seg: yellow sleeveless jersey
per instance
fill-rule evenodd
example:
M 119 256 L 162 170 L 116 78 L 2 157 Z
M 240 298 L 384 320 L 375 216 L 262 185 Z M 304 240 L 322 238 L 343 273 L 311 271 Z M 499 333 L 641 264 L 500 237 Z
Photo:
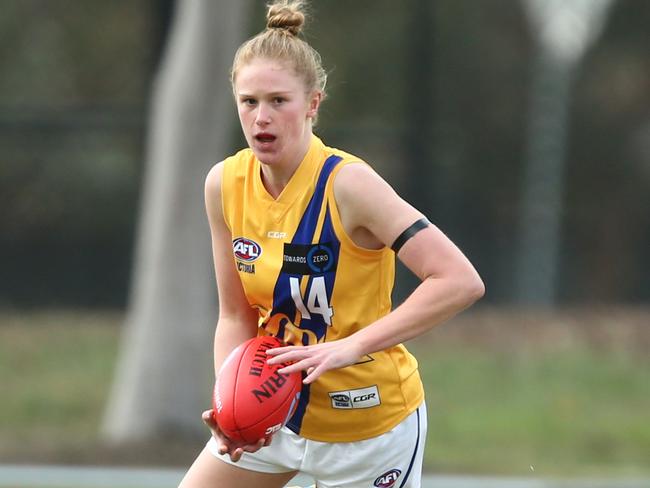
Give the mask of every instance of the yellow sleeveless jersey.
M 248 301 L 259 313 L 259 335 L 274 335 L 291 344 L 304 345 L 336 340 L 350 335 L 390 312 L 395 260 L 391 249 L 371 250 L 358 247 L 344 231 L 334 198 L 332 183 L 335 175 L 343 165 L 361 160 L 340 150 L 327 147 L 314 135 L 306 156 L 279 197 L 275 200 L 262 185 L 260 163 L 249 148 L 225 160 L 222 179 L 222 203 L 225 220 L 232 234 L 234 259 Z M 370 438 L 389 431 L 418 407 L 424 396 L 415 358 L 401 345 L 363 357 L 354 365 L 327 372 L 310 385 L 303 386 L 297 410 L 286 426 L 301 436 L 318 441 L 347 442 Z

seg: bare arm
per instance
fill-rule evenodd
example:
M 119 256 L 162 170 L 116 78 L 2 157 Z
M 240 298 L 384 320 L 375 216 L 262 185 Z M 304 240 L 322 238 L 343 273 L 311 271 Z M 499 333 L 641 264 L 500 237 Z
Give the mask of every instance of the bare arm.
M 205 188 L 205 202 L 211 233 L 213 256 L 219 299 L 219 316 L 214 341 L 214 368 L 216 376 L 222 363 L 229 353 L 238 345 L 257 334 L 257 312 L 251 307 L 246 298 L 233 260 L 231 234 L 224 220 L 221 199 L 221 179 L 223 162 L 212 168 L 206 179 Z M 234 444 L 221 434 L 212 415 L 212 410 L 204 412 L 202 418 L 210 428 L 219 445 L 220 452 L 229 453 L 234 462 L 239 460 L 244 451 L 254 452 L 264 445 L 266 441 L 262 440 L 256 444 L 247 446 Z
M 363 355 L 387 348 L 418 336 L 469 306 L 484 294 L 484 286 L 476 270 L 458 248 L 435 225 L 430 225 L 407 241 L 399 251 L 398 257 L 422 282 L 407 299 L 391 313 L 356 334 L 354 339 L 358 342 Z M 423 216 L 422 214 L 398 196 L 390 186 L 370 168 L 364 165 L 350 165 L 342 170 L 335 184 L 335 193 L 346 229 L 354 232 L 357 227 L 365 228 L 385 246 L 390 246 L 401 232 Z
M 310 371 L 304 382 L 310 383 L 325 371 L 346 366 L 355 362 L 362 355 L 385 349 L 420 335 L 466 308 L 483 295 L 484 286 L 476 270 L 458 248 L 436 226 L 430 225 L 407 241 L 399 251 L 398 257 L 409 269 L 421 279 L 421 283 L 405 301 L 393 311 L 367 327 L 348 337 L 332 343 L 324 343 L 311 346 L 279 348 L 268 352 L 277 355 L 271 362 L 298 361 L 284 371 L 300 369 Z M 389 246 L 406 229 L 423 215 L 398 196 L 390 186 L 369 167 L 355 164 L 342 168 L 334 182 L 335 197 L 346 232 L 357 242 L 361 242 L 367 247 Z
M 219 300 L 219 316 L 215 335 L 214 348 L 214 360 L 215 376 L 226 356 L 238 345 L 248 339 L 257 335 L 257 313 L 249 304 L 246 298 L 233 260 L 231 235 L 224 220 L 221 199 L 221 186 L 222 162 L 211 169 L 206 179 L 205 190 L 205 203 L 211 232 L 213 256 Z

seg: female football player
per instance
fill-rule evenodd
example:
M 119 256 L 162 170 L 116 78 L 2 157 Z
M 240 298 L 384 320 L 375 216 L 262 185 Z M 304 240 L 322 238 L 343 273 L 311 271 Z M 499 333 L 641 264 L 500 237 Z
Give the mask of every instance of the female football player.
M 292 362 L 283 371 L 304 371 L 304 384 L 296 412 L 281 431 L 250 446 L 231 442 L 219 430 L 209 410 L 202 415 L 213 435 L 182 481 L 180 487 L 281 488 L 299 471 L 314 477 L 317 487 L 419 487 L 426 429 L 423 389 L 415 360 L 401 343 L 419 336 L 472 304 L 484 294 L 484 284 L 462 252 L 417 210 L 402 199 L 372 168 L 358 157 L 325 145 L 312 131 L 325 93 L 326 75 L 317 52 L 299 36 L 305 20 L 301 2 L 283 0 L 269 5 L 266 30 L 241 45 L 234 58 L 231 80 L 240 122 L 248 147 L 213 167 L 206 179 L 205 198 L 212 239 L 220 309 L 214 344 L 215 374 L 226 356 L 238 345 L 255 335 L 275 335 L 288 345 L 269 351 L 269 363 Z M 391 311 L 391 294 L 396 255 L 422 282 L 400 306 Z

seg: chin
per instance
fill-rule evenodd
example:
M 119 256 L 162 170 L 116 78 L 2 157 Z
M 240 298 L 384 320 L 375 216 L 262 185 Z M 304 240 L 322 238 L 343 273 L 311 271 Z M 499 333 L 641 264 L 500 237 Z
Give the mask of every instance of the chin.
M 273 165 L 277 162 L 277 158 L 275 153 L 265 152 L 261 152 L 257 150 L 254 149 L 253 151 L 256 157 L 262 164 L 269 165 Z
M 263 163 L 268 165 L 272 165 L 276 163 L 280 159 L 281 151 L 277 148 L 273 148 L 263 149 L 255 145 L 254 144 L 251 148 L 253 152 L 259 161 Z

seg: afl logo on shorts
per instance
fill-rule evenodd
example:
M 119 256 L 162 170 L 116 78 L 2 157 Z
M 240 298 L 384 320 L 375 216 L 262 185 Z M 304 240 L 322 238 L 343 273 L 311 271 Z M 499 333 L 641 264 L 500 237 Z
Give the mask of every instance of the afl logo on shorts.
M 374 482 L 374 486 L 378 488 L 392 488 L 395 484 L 401 474 L 401 470 L 397 469 L 393 469 L 386 472 L 379 476 Z
M 233 250 L 235 257 L 239 260 L 249 263 L 258 259 L 262 252 L 261 246 L 255 242 L 249 239 L 242 237 L 233 240 Z

